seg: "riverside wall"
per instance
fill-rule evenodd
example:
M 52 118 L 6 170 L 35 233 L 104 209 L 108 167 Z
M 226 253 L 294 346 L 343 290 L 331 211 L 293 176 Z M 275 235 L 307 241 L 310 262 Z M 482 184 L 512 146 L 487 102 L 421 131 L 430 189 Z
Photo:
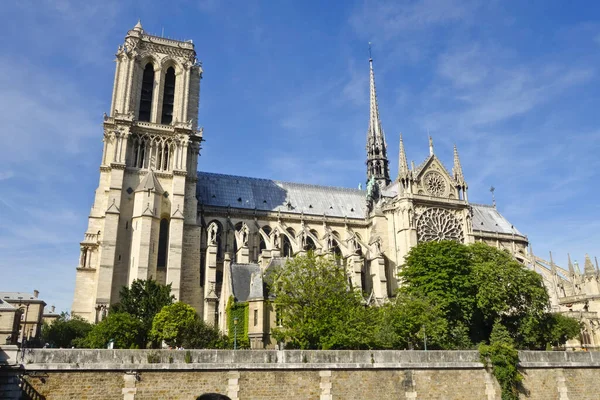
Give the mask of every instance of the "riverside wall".
M 428 399 L 451 400 L 466 399 L 501 400 L 499 384 L 481 362 L 478 351 L 303 351 L 249 350 L 94 350 L 72 349 L 33 349 L 8 357 L 0 367 L 0 376 L 18 375 L 31 392 L 44 399 L 194 399 L 205 391 L 226 394 L 233 400 L 292 399 L 332 400 L 337 399 Z M 524 377 L 521 389 L 523 399 L 591 400 L 600 398 L 600 352 L 533 352 L 523 351 L 519 353 L 521 371 Z M 0 364 L 3 359 L 0 347 Z

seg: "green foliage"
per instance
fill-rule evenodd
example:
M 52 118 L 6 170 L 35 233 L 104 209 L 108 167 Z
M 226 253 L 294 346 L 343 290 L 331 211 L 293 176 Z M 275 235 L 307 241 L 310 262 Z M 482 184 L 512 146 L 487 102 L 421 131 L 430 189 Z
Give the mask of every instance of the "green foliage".
M 581 330 L 581 326 L 580 322 L 572 318 L 556 313 L 548 313 L 537 319 L 531 318 L 525 319 L 518 328 L 519 340 L 523 347 L 535 350 L 541 350 L 551 348 L 557 348 L 565 344 L 567 340 L 572 339 L 580 335 Z
M 486 340 L 495 322 L 499 320 L 510 331 L 511 335 L 517 342 L 517 347 L 527 347 L 521 339 L 520 328 L 527 322 L 535 324 L 539 324 L 544 317 L 549 303 L 548 295 L 540 275 L 533 271 L 526 269 L 511 256 L 508 252 L 499 250 L 482 243 L 477 243 L 467 246 L 471 254 L 473 270 L 473 281 L 478 289 L 476 294 L 477 308 L 476 317 L 473 322 L 476 329 L 473 333 L 474 341 Z
M 110 340 L 114 340 L 114 348 L 121 349 L 128 349 L 137 346 L 142 348 L 144 337 L 144 332 L 142 322 L 130 314 L 122 312 L 118 313 L 112 312 L 105 319 L 93 327 L 86 339 L 86 344 L 92 348 L 106 348 Z
M 164 341 L 169 345 L 179 347 L 182 345 L 185 335 L 189 330 L 191 326 L 198 318 L 195 309 L 189 305 L 182 302 L 178 302 L 170 305 L 164 306 L 160 312 L 156 314 L 153 320 L 152 327 L 150 334 L 151 338 L 159 342 Z
M 230 344 L 227 336 L 221 334 L 221 333 L 217 327 L 207 324 L 201 319 L 197 317 L 185 332 L 183 336 L 182 345 L 184 348 L 197 349 L 223 349 L 228 348 Z
M 267 278 L 271 293 L 275 296 L 275 304 L 282 326 L 271 331 L 278 341 L 286 341 L 288 347 L 304 349 L 362 349 L 374 347 L 373 328 L 377 323 L 380 313 L 376 310 L 364 306 L 361 294 L 348 288 L 346 274 L 343 267 L 336 264 L 334 260 L 326 257 L 317 257 L 311 251 L 305 256 L 298 256 L 287 261 L 285 265 L 273 271 Z
M 428 349 L 443 348 L 448 331 L 448 325 L 439 306 L 433 304 L 426 298 L 412 296 L 400 293 L 393 302 L 387 304 L 380 308 L 380 319 L 377 334 L 377 347 L 399 349 L 423 349 L 426 335 Z
M 67 313 L 64 312 L 51 324 L 44 323 L 41 334 L 42 334 L 42 342 L 50 345 L 50 347 L 59 348 L 85 347 L 85 342 L 82 341 L 92 329 L 94 326 L 82 318 L 77 316 L 71 316 Z
M 469 249 L 464 245 L 451 241 L 422 243 L 412 248 L 407 256 L 405 265 L 401 271 L 400 278 L 404 283 L 399 292 L 418 297 L 425 297 L 438 306 L 448 324 L 449 329 L 470 325 L 476 306 L 476 298 L 477 288 L 472 279 L 472 273 L 473 269 Z
M 190 364 L 188 363 L 192 363 L 192 356 L 190 351 L 188 350 L 186 350 L 184 357 L 184 362 Z
M 141 321 L 142 325 L 142 341 L 141 348 L 145 348 L 149 340 L 153 320 L 156 314 L 165 306 L 172 304 L 175 298 L 171 293 L 171 285 L 162 285 L 151 279 L 149 280 L 135 280 L 130 287 L 123 287 L 120 292 L 120 302 L 111 306 L 110 313 L 127 313 Z
M 488 359 L 492 366 L 492 372 L 500 385 L 502 393 L 501 396 L 502 400 L 518 400 L 519 396 L 518 386 L 522 380 L 522 376 L 518 370 L 518 351 L 514 348 L 514 343 L 508 330 L 500 323 L 496 322 L 493 327 L 490 337 L 490 345 L 481 344 L 479 350 L 483 361 L 487 366 Z
M 250 348 L 248 333 L 249 309 L 247 302 L 235 302 L 234 296 L 230 296 L 227 303 L 226 310 L 228 325 L 228 333 L 232 348 L 234 345 L 234 339 L 237 338 L 237 348 Z M 236 317 L 237 319 L 237 328 L 235 322 Z M 238 334 L 236 336 L 236 329 Z

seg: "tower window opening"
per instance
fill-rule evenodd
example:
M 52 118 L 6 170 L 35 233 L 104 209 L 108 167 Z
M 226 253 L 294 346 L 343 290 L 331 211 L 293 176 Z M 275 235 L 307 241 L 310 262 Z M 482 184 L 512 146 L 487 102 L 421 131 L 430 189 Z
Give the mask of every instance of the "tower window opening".
M 143 75 L 139 109 L 139 115 L 138 117 L 139 121 L 150 121 L 152 104 L 152 100 L 154 81 L 154 67 L 152 63 L 147 63 L 144 69 Z
M 161 121 L 162 124 L 171 124 L 173 119 L 174 100 L 175 88 L 175 71 L 173 67 L 168 67 L 165 77 L 163 96 L 162 112 Z
M 166 267 L 168 259 L 168 247 L 169 225 L 169 219 L 163 218 L 160 223 L 159 238 L 158 248 L 157 267 L 162 268 Z

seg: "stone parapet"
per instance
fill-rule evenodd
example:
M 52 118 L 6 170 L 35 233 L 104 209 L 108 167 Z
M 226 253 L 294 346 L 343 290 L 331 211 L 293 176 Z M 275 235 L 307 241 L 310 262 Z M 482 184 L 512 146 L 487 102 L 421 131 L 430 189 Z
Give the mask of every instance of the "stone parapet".
M 334 351 L 270 350 L 133 350 L 42 349 L 36 349 L 26 352 L 23 363 L 26 370 L 227 370 L 236 369 L 240 370 L 315 369 L 483 369 L 478 351 L 395 351 L 391 350 L 375 351 L 341 350 Z M 522 367 L 531 368 L 547 368 L 600 367 L 600 352 L 557 352 L 521 351 L 519 355 Z M 187 364 L 185 355 L 188 351 L 191 356 L 191 362 Z

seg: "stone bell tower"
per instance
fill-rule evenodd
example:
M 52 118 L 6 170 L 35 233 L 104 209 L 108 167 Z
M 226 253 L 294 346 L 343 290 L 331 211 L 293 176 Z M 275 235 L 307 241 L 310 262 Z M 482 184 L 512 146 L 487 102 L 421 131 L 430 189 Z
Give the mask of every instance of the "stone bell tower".
M 200 229 L 196 224 L 197 204 L 195 195 L 197 176 L 197 159 L 202 139 L 202 129 L 198 130 L 197 120 L 202 69 L 196 58 L 194 44 L 190 41 L 177 41 L 147 34 L 139 22 L 126 35 L 124 44 L 119 46 L 116 56 L 116 68 L 110 114 L 104 116 L 104 141 L 99 183 L 89 218 L 88 228 L 81 243 L 81 254 L 76 275 L 76 284 L 72 313 L 93 322 L 101 320 L 110 305 L 118 301 L 120 287 L 129 285 L 136 279 L 154 279 L 161 283 L 171 284 L 174 297 L 195 307 L 201 313 L 202 295 L 200 288 Z

